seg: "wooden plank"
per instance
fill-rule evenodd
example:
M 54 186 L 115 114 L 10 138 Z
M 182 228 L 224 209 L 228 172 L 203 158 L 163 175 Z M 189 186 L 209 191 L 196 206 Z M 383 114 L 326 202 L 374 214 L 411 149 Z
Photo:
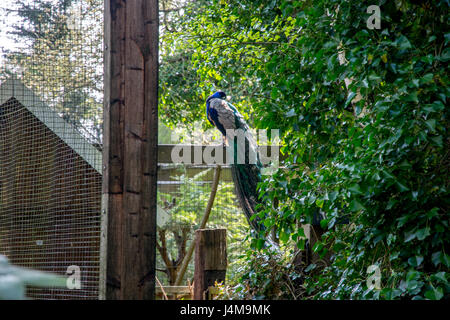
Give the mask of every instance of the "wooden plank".
M 190 292 L 191 288 L 188 286 L 163 286 L 163 289 L 166 294 L 178 294 L 176 295 L 183 294 L 190 294 L 191 290 Z M 160 287 L 156 287 L 156 293 L 162 293 L 162 289 Z
M 194 154 L 201 150 L 202 156 L 207 147 L 217 149 L 222 149 L 222 151 L 212 151 L 212 155 L 215 155 L 215 152 L 221 152 L 223 156 L 222 159 L 222 163 L 226 163 L 226 148 L 222 145 L 211 146 L 201 145 L 181 145 L 163 144 L 159 144 L 158 147 L 158 163 L 163 164 L 178 163 L 173 161 L 172 152 L 176 155 L 179 153 L 176 151 L 182 149 L 188 150 L 186 152 L 190 154 L 190 164 L 194 164 L 195 160 L 196 160 Z M 268 155 L 264 158 L 270 158 L 272 155 L 272 150 L 271 146 L 260 146 L 260 156 Z M 213 163 L 207 163 L 203 157 L 202 157 L 200 165 L 213 165 Z M 279 157 L 280 162 L 285 159 L 286 155 L 281 154 L 278 147 Z M 184 155 L 180 150 L 179 155 Z M 174 148 L 178 148 L 175 151 Z
M 158 192 L 163 193 L 168 193 L 178 197 L 179 195 L 181 198 L 180 190 L 181 184 L 177 183 L 172 184 L 167 184 L 163 182 L 161 184 L 159 181 L 158 186 Z M 206 182 L 202 182 L 202 184 L 207 184 L 211 187 L 212 181 L 208 181 Z
M 189 166 L 191 167 L 186 167 L 186 172 L 182 169 L 174 167 L 168 166 L 159 166 L 158 171 L 158 181 L 179 181 L 178 177 L 183 174 L 190 178 L 194 177 L 196 175 L 205 171 L 206 170 L 211 169 L 201 177 L 198 181 L 207 181 L 211 182 L 213 180 L 214 172 L 214 168 L 203 166 L 195 167 Z M 222 167 L 221 181 L 232 182 L 231 167 Z
M 102 259 L 102 271 L 101 279 L 106 279 L 106 284 L 101 291 L 105 299 L 153 299 L 155 291 L 156 225 L 157 141 L 158 37 L 158 0 L 105 0 L 105 84 L 104 117 L 103 174 L 103 229 L 107 235 L 102 235 L 102 250 L 106 250 L 106 255 Z
M 210 286 L 214 286 L 215 282 L 224 282 L 226 273 L 227 262 L 226 239 L 226 229 L 197 229 L 195 235 L 195 260 L 194 283 L 194 300 L 203 300 L 207 299 Z
M 155 290 L 155 294 L 158 300 L 165 300 L 166 295 L 167 296 L 169 300 L 192 300 L 193 296 L 193 287 L 185 286 L 161 286 L 163 287 L 157 286 Z

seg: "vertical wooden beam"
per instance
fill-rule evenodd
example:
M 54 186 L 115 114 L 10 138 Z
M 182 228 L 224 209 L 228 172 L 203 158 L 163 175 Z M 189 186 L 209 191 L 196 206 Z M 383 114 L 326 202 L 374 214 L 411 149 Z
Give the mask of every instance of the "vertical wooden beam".
M 157 139 L 158 117 L 157 109 L 158 91 L 158 0 L 105 0 L 105 86 L 104 109 L 102 213 L 102 280 L 107 282 L 100 285 L 101 298 L 112 299 L 154 299 L 155 283 L 157 152 Z
M 226 229 L 197 229 L 195 235 L 195 241 L 196 245 L 195 250 L 194 292 L 194 300 L 205 300 L 208 296 L 208 289 L 210 286 L 214 286 L 215 282 L 221 282 L 225 281 L 227 263 L 226 240 Z

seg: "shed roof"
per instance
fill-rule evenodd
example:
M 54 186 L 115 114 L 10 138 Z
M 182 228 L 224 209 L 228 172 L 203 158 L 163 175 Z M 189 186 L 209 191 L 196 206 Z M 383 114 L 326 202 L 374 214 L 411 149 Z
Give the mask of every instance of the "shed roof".
M 100 174 L 102 174 L 101 168 L 102 160 L 102 153 L 92 145 L 78 132 L 74 126 L 66 121 L 47 105 L 31 90 L 24 85 L 20 80 L 15 77 L 11 77 L 5 81 L 0 86 L 0 106 L 4 104 L 12 98 L 14 98 L 54 133 Z

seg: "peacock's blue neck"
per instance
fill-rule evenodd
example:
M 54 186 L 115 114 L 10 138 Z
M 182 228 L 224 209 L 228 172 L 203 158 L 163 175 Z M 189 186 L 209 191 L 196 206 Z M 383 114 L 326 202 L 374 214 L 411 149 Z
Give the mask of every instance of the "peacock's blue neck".
M 211 121 L 210 114 L 210 103 L 211 97 L 207 99 L 206 104 L 206 115 L 209 122 L 213 125 L 215 124 Z
M 206 112 L 208 115 L 209 111 L 210 103 L 210 99 L 207 99 L 206 104 Z

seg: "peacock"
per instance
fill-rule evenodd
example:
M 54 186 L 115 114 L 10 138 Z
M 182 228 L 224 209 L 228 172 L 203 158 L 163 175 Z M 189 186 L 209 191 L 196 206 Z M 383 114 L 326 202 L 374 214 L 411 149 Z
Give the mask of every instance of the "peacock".
M 258 217 L 250 219 L 254 214 L 258 201 L 257 185 L 261 180 L 261 173 L 262 165 L 259 156 L 256 142 L 246 122 L 243 117 L 233 105 L 226 100 L 226 94 L 222 91 L 218 91 L 206 99 L 206 111 L 207 117 L 211 124 L 217 128 L 222 134 L 224 138 L 224 144 L 228 146 L 228 153 L 231 150 L 233 157 L 231 165 L 232 176 L 235 186 L 236 194 L 240 204 L 251 227 L 258 232 L 265 229 L 263 225 Z M 242 134 L 239 138 L 238 134 Z

